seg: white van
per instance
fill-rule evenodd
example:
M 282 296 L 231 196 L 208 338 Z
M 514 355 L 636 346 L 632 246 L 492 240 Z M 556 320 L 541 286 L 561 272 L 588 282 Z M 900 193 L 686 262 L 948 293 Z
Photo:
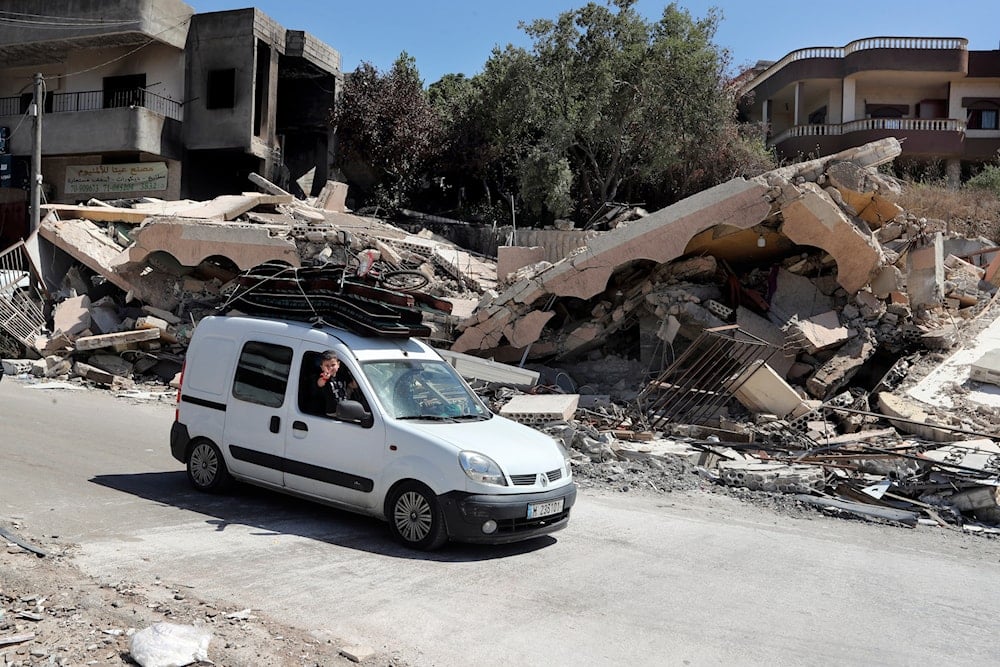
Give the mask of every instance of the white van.
M 511 542 L 546 534 L 566 527 L 576 495 L 568 454 L 558 442 L 540 432 L 492 413 L 447 362 L 432 348 L 413 338 L 367 338 L 325 325 L 242 316 L 212 316 L 200 321 L 188 349 L 170 442 L 173 457 L 186 464 L 190 482 L 201 491 L 221 491 L 233 478 L 387 520 L 394 537 L 409 547 L 432 550 L 448 540 L 491 543 Z M 358 385 L 353 400 L 341 400 L 333 414 L 319 413 L 307 399 L 313 388 L 321 354 L 330 349 L 338 354 L 342 370 Z

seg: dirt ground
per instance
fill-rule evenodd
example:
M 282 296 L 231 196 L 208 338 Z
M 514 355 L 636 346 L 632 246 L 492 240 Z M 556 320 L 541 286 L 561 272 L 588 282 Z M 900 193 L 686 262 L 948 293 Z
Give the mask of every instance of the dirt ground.
M 163 582 L 120 582 L 113 587 L 99 584 L 73 566 L 71 553 L 55 553 L 42 557 L 0 538 L 0 666 L 16 667 L 138 664 L 131 659 L 130 642 L 133 634 L 160 622 L 195 626 L 212 634 L 206 655 L 210 661 L 191 664 L 239 666 L 265 665 L 284 666 L 349 665 L 405 667 L 405 663 L 390 655 L 364 655 L 361 647 L 347 647 L 313 637 L 309 632 L 276 623 L 254 610 L 225 608 L 197 598 L 193 591 Z M 43 550 L 52 548 L 43 541 L 35 541 L 14 526 L 0 525 L 5 530 Z M 342 650 L 364 658 L 359 663 L 342 654 Z M 24 641 L 8 644 L 11 639 L 20 637 Z

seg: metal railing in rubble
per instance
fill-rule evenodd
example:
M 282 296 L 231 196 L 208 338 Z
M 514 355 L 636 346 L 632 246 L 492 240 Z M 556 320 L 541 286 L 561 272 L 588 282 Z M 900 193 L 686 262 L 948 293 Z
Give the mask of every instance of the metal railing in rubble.
M 37 286 L 37 274 L 22 241 L 0 253 L 0 328 L 30 349 L 35 349 L 35 338 L 44 331 L 45 319 L 42 309 L 43 295 Z
M 734 395 L 752 376 L 756 365 L 765 363 L 778 352 L 779 348 L 733 325 L 704 330 L 673 364 L 641 391 L 637 399 L 639 408 L 646 416 L 651 427 L 655 428 L 665 423 L 705 424 L 718 413 Z
M 169 118 L 183 120 L 180 102 L 157 94 L 144 88 L 127 89 L 106 91 L 101 90 L 59 93 L 50 93 L 43 109 L 43 113 L 75 112 L 127 107 L 140 107 Z M 25 113 L 31 101 L 29 96 L 0 97 L 0 116 L 13 115 Z

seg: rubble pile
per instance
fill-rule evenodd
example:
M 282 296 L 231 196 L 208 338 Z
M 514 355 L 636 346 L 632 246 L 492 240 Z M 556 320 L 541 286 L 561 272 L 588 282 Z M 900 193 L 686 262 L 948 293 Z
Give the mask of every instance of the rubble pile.
M 902 185 L 877 169 L 900 154 L 899 142 L 888 138 L 838 154 L 727 182 L 652 213 L 629 207 L 580 239 L 585 244 L 561 258 L 546 258 L 544 247 L 504 247 L 499 281 L 497 264 L 426 231 L 412 234 L 376 218 L 353 215 L 343 208 L 343 185 L 331 183 L 320 198 L 300 202 L 258 176 L 251 179 L 264 192 L 225 196 L 206 202 L 91 202 L 86 206 L 51 206 L 35 241 L 52 316 L 21 341 L 41 359 L 5 363 L 6 371 L 55 378 L 77 377 L 118 389 L 138 376 L 170 381 L 180 368 L 186 343 L 201 316 L 227 310 L 240 277 L 259 267 L 344 267 L 380 288 L 398 271 L 424 278 L 423 299 L 440 307 L 422 309 L 428 337 L 501 413 L 550 432 L 573 450 L 581 471 L 610 469 L 608 479 L 639 475 L 653 489 L 720 487 L 782 494 L 805 504 L 913 525 L 920 519 L 949 524 L 996 523 L 1000 468 L 991 435 L 1000 423 L 1000 406 L 982 386 L 1000 384 L 1000 354 L 992 354 L 1000 255 L 995 240 L 954 235 L 944 222 L 911 216 L 897 204 Z M 575 234 L 563 220 L 556 233 Z

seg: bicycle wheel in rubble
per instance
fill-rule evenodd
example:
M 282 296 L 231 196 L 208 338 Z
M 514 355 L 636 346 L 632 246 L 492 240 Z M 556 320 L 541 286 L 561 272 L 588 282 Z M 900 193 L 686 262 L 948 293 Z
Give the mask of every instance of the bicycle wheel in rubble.
M 418 271 L 402 270 L 390 271 L 382 275 L 381 280 L 382 286 L 399 291 L 414 291 L 422 289 L 429 284 L 429 278 L 424 274 Z

